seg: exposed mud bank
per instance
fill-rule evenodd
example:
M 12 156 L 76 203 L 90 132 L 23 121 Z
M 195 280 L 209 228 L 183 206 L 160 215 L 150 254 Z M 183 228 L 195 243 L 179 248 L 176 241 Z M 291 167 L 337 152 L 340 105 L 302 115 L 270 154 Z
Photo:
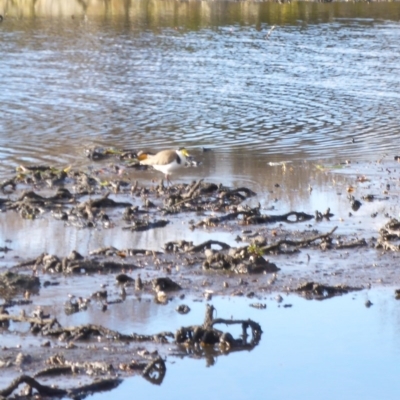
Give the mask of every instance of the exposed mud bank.
M 374 212 L 368 217 L 374 224 L 364 223 L 369 229 L 349 231 L 352 225 L 332 213 L 328 204 L 321 210 L 289 210 L 281 215 L 253 205 L 258 195 L 248 187 L 230 187 L 201 180 L 190 183 L 166 185 L 162 182 L 143 185 L 128 178 L 121 179 L 120 169 L 143 170 L 132 152 L 96 154 L 96 159 L 119 160 L 106 168 L 85 171 L 52 168 L 47 166 L 19 167 L 15 175 L 2 182 L 1 211 L 25 220 L 47 219 L 79 230 L 108 229 L 138 232 L 160 229 L 176 229 L 177 222 L 189 227 L 188 231 L 205 230 L 210 233 L 229 232 L 235 239 L 236 247 L 217 238 L 194 244 L 189 235 L 166 243 L 158 252 L 152 249 L 103 247 L 84 254 L 74 250 L 67 256 L 43 253 L 32 259 L 26 259 L 23 254 L 13 254 L 12 243 L 6 243 L 2 248 L 6 265 L 0 273 L 0 293 L 2 298 L 0 322 L 3 335 L 32 335 L 29 352 L 9 345 L 1 348 L 0 367 L 10 376 L 10 384 L 0 391 L 1 396 L 12 396 L 20 384 L 26 384 L 25 397 L 37 392 L 42 395 L 81 398 L 95 391 L 110 390 L 118 386 L 122 378 L 139 373 L 153 383 L 160 384 L 165 376 L 167 356 L 210 357 L 255 348 L 263 336 L 258 321 L 223 318 L 214 318 L 212 305 L 207 304 L 205 321 L 196 325 L 177 327 L 175 331 L 161 331 L 153 334 L 125 333 L 105 325 L 93 323 L 69 326 L 59 322 L 66 316 L 78 313 L 91 313 L 95 307 L 111 317 L 114 310 L 129 299 L 150 301 L 157 307 L 166 305 L 176 297 L 183 302 L 175 311 L 184 314 L 190 312 L 190 306 L 183 301 L 188 297 L 209 303 L 216 295 L 254 297 L 253 307 L 264 309 L 266 296 L 276 293 L 295 293 L 310 299 L 322 300 L 377 285 L 396 286 L 400 281 L 397 265 L 400 231 L 400 222 L 388 210 L 396 211 L 398 196 L 395 162 L 373 165 L 371 176 L 356 174 L 361 167 L 348 165 L 344 172 L 354 176 L 354 184 L 347 187 L 349 221 L 368 203 L 378 202 L 385 205 L 385 213 Z M 217 324 L 241 326 L 241 337 L 216 328 Z M 335 174 L 342 171 L 325 167 L 321 173 Z M 42 297 L 51 298 L 54 304 L 43 306 Z M 61 377 L 64 384 L 55 387 L 50 384 Z M 76 385 L 83 380 L 88 385 Z M 380 227 L 374 232 L 377 220 Z

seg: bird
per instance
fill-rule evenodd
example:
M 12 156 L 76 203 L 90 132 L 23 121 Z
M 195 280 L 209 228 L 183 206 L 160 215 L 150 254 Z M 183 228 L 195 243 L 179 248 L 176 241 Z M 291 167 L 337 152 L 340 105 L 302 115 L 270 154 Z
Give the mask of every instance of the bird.
M 187 160 L 190 156 L 185 148 L 180 148 L 176 150 L 163 150 L 154 155 L 141 154 L 139 158 L 141 165 L 148 165 L 159 171 L 164 173 L 166 178 L 167 182 L 171 182 L 170 177 L 171 173 L 176 170 L 185 166 Z

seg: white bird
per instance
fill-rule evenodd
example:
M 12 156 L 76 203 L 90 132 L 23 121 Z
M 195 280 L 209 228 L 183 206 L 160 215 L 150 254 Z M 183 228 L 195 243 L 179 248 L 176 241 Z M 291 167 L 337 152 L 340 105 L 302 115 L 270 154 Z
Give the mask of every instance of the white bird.
M 170 182 L 170 176 L 172 172 L 185 166 L 188 158 L 189 154 L 185 148 L 180 148 L 177 150 L 165 150 L 161 151 L 154 155 L 143 154 L 139 156 L 140 164 L 145 165 L 151 166 L 155 169 L 164 173 L 167 181 Z

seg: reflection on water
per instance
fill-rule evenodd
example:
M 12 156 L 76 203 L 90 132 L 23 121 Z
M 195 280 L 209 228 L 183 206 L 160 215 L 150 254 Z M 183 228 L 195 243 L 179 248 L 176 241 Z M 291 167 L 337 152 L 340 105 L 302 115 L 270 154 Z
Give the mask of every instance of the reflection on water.
M 261 343 L 254 350 L 221 356 L 215 359 L 213 365 L 206 369 L 206 360 L 187 357 L 181 360 L 170 355 L 166 358 L 167 374 L 161 386 L 153 385 L 138 376 L 126 380 L 111 396 L 120 399 L 131 399 L 133 390 L 142 397 L 170 400 L 189 396 L 195 400 L 204 398 L 204 391 L 217 394 L 219 398 L 238 400 L 258 397 L 261 390 L 267 390 L 269 399 L 320 399 L 323 390 L 325 399 L 359 399 L 374 400 L 381 397 L 390 400 L 397 400 L 400 387 L 397 371 L 398 360 L 400 353 L 400 302 L 394 299 L 394 292 L 389 289 L 377 289 L 353 293 L 324 301 L 309 301 L 294 295 L 282 294 L 283 302 L 278 304 L 273 295 L 265 296 L 260 300 L 268 306 L 265 310 L 258 310 L 248 306 L 255 300 L 239 298 L 214 298 L 212 302 L 220 318 L 251 319 L 260 323 L 263 333 Z M 198 324 L 203 319 L 205 304 L 188 297 L 184 301 L 192 310 L 188 315 L 179 315 L 174 308 L 183 301 L 177 299 L 164 306 L 131 297 L 122 305 L 112 305 L 105 314 L 93 303 L 89 311 L 68 316 L 61 314 L 62 310 L 54 307 L 54 293 L 57 289 L 46 288 L 39 300 L 46 310 L 61 316 L 59 320 L 64 326 L 72 326 L 77 323 L 88 323 L 103 324 L 127 333 L 144 333 L 153 334 L 160 331 L 175 331 L 178 327 Z M 23 353 L 29 352 L 33 342 L 37 347 L 43 339 L 38 342 L 35 338 L 26 340 L 22 337 L 17 339 Z M 12 347 L 16 345 L 15 335 L 4 334 L 2 338 L 3 344 Z M 74 285 L 75 295 L 84 288 L 77 278 Z M 92 396 L 97 400 L 110 398 L 109 392 Z M 125 346 L 127 352 L 137 352 L 137 344 Z M 169 351 L 175 353 L 175 346 L 166 345 Z M 374 304 L 369 308 L 365 307 L 366 299 Z M 23 329 L 18 324 L 13 324 L 11 329 Z M 2 387 L 9 383 L 1 376 Z M 62 298 L 67 299 L 66 292 L 60 292 Z M 110 285 L 107 289 L 111 292 L 117 291 Z M 232 327 L 221 327 L 221 329 L 231 331 Z M 71 355 L 66 351 L 65 356 L 69 360 Z
M 389 400 L 397 400 L 400 387 L 396 368 L 400 351 L 399 301 L 394 300 L 393 291 L 378 290 L 348 295 L 322 302 L 304 300 L 295 296 L 284 296 L 283 304 L 291 304 L 292 308 L 285 308 L 272 298 L 266 299 L 267 309 L 262 311 L 242 306 L 252 301 L 240 299 L 219 299 L 212 302 L 221 318 L 250 318 L 260 323 L 263 330 L 261 343 L 251 352 L 237 353 L 219 357 L 212 367 L 206 368 L 206 361 L 201 359 L 183 360 L 168 357 L 166 378 L 161 386 L 152 385 L 138 377 L 126 380 L 116 393 L 120 399 L 130 399 L 132 392 L 145 393 L 153 399 L 173 399 L 186 397 L 189 393 L 192 399 L 203 399 L 205 389 L 221 398 L 236 400 L 258 397 L 264 390 L 268 399 L 320 399 L 323 391 L 323 397 L 329 400 L 340 399 L 360 399 L 373 400 L 383 397 Z M 176 313 L 171 315 L 164 309 L 164 314 L 169 316 L 169 320 L 163 319 L 165 329 L 173 329 L 177 326 L 196 324 L 205 307 L 204 303 L 187 302 L 193 311 L 186 316 L 180 316 Z M 110 393 L 94 395 L 96 400 L 109 398 Z M 367 309 L 364 304 L 368 298 L 374 304 Z M 157 318 L 151 321 L 158 326 Z M 171 304 L 167 307 L 171 309 L 177 304 Z
M 143 26 L 156 28 L 184 26 L 193 29 L 207 26 L 217 26 L 235 24 L 253 24 L 258 28 L 260 23 L 283 24 L 296 24 L 300 21 L 323 22 L 331 21 L 336 18 L 368 18 L 400 20 L 399 6 L 394 3 L 377 4 L 376 2 L 366 5 L 361 2 L 337 2 L 330 4 L 315 2 L 245 2 L 219 1 L 215 2 L 203 1 L 143 0 L 130 1 L 118 0 L 93 0 L 89 2 L 84 2 L 77 0 L 64 1 L 40 0 L 29 2 L 22 0 L 0 0 L 0 12 L 7 17 L 27 18 L 32 17 L 69 17 L 96 16 L 104 18 L 125 17 L 126 23 L 139 24 Z

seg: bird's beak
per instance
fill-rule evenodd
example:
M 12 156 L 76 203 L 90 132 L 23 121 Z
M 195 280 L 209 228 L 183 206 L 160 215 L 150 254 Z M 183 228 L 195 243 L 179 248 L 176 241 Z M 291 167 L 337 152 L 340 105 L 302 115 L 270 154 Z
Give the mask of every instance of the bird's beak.
M 182 149 L 181 152 L 185 157 L 190 157 L 190 156 L 187 150 L 186 149 Z

